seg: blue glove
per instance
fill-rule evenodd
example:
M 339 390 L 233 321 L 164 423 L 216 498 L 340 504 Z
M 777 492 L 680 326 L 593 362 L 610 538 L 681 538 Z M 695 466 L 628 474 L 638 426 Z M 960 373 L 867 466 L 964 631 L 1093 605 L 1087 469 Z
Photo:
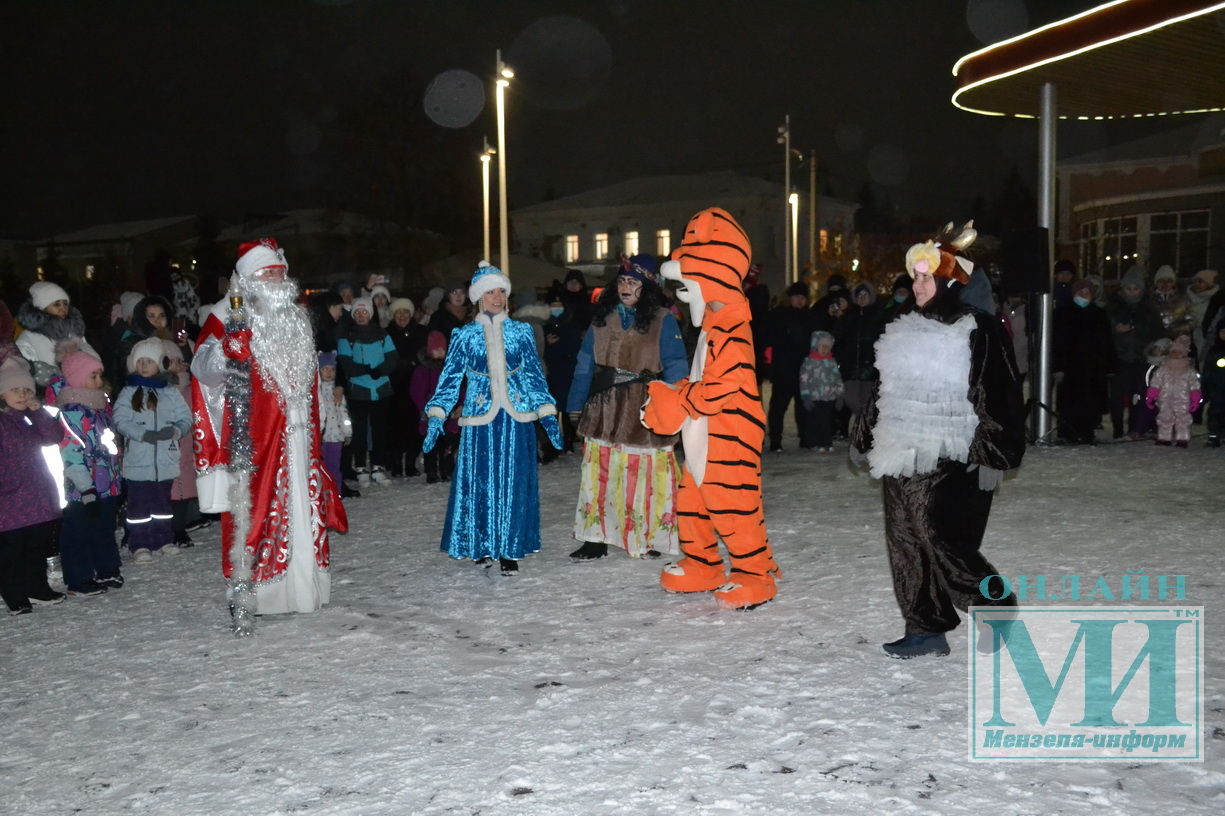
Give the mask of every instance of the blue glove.
M 443 432 L 444 424 L 444 418 L 432 416 L 428 418 L 428 425 L 427 434 L 423 442 L 422 449 L 423 453 L 428 453 L 433 449 Z
M 564 449 L 564 441 L 558 418 L 555 414 L 543 416 L 539 420 L 541 425 L 545 430 L 552 445 L 559 451 Z

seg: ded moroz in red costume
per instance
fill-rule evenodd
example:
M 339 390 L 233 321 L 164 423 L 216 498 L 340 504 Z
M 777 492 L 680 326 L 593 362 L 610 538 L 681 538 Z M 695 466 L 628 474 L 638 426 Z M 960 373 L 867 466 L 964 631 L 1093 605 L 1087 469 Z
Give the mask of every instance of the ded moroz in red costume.
M 215 305 L 203 327 L 192 364 L 195 461 L 202 512 L 223 512 L 222 568 L 227 579 L 235 572 L 231 550 L 237 514 L 247 514 L 246 558 L 261 614 L 315 611 L 330 600 L 328 529 L 347 531 L 347 519 L 335 486 L 323 465 L 317 401 L 317 364 L 308 316 L 296 303 L 298 287 L 284 276 L 288 266 L 274 239 L 241 245 L 229 295 L 242 297 L 250 331 L 226 335 L 230 298 Z M 227 402 L 226 371 L 229 359 L 251 361 L 248 406 L 251 470 L 248 508 L 240 506 L 247 497 L 228 488 L 232 405 Z

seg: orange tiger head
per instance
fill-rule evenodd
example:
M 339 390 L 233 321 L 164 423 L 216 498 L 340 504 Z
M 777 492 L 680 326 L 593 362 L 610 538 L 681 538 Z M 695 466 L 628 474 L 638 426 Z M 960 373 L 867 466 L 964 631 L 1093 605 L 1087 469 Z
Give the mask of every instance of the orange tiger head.
M 751 262 L 751 244 L 745 232 L 730 214 L 721 208 L 709 208 L 694 215 L 687 224 L 682 242 L 672 253 L 672 259 L 661 266 L 661 275 L 680 284 L 676 296 L 688 305 L 691 319 L 695 326 L 700 326 L 707 302 L 731 304 L 744 300 L 743 283 Z

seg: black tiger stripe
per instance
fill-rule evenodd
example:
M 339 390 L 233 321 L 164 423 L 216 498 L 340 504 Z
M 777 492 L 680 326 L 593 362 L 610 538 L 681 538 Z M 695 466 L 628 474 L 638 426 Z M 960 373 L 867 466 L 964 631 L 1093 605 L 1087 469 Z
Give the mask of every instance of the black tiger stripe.
M 700 562 L 709 566 L 720 566 L 723 562 L 721 558 L 713 561 L 702 558 L 692 553 L 686 552 L 685 555 L 689 558 Z
M 759 489 L 759 485 L 751 483 L 742 483 L 738 484 L 710 481 L 704 481 L 703 487 L 713 485 L 729 490 L 755 490 Z
M 740 409 L 728 409 L 725 413 L 742 416 L 751 423 L 759 428 L 764 432 L 766 429 L 766 424 L 752 416 L 747 412 Z
M 749 516 L 761 511 L 759 507 L 755 507 L 747 510 L 728 509 L 710 509 L 709 512 L 713 515 L 730 515 Z
M 753 453 L 755 455 L 760 456 L 760 449 L 748 444 L 738 437 L 731 435 L 711 433 L 708 436 L 737 443 Z
M 738 392 L 751 399 L 756 401 L 760 401 L 760 395 L 755 393 L 749 392 L 742 388 L 738 389 Z
M 684 511 L 678 510 L 676 513 L 677 516 L 686 516 L 693 517 L 705 520 L 709 520 L 709 516 L 695 511 Z
M 747 235 L 736 221 L 714 210 L 708 211 L 710 215 L 722 221 L 737 232 L 748 242 L 749 240 Z
M 718 465 L 730 467 L 757 467 L 758 463 L 746 460 L 708 460 L 707 465 Z
M 729 554 L 732 558 L 741 559 L 749 558 L 761 554 L 767 550 L 767 546 L 763 545 L 757 549 L 750 552 L 740 554 L 734 553 L 729 550 Z
M 687 278 L 698 278 L 708 280 L 732 291 L 740 295 L 741 291 L 739 287 L 728 283 L 715 276 L 699 272 L 687 271 L 684 276 Z M 731 269 L 728 265 L 709 259 L 701 259 L 711 263 Z
M 731 242 L 719 240 L 709 240 L 705 241 L 684 242 L 681 248 L 686 249 L 700 247 L 726 247 L 735 250 L 748 260 L 749 256 L 743 247 Z

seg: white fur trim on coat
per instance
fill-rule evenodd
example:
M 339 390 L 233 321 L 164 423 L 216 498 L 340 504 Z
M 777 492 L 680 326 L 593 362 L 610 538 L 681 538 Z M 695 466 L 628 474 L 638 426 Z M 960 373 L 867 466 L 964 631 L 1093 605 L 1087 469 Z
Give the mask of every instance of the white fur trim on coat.
M 486 347 L 486 359 L 490 388 L 490 406 L 483 414 L 458 418 L 458 424 L 462 426 L 490 424 L 496 416 L 499 409 L 505 410 L 515 421 L 527 423 L 535 421 L 546 414 L 547 409 L 552 409 L 549 413 L 557 413 L 554 405 L 542 405 L 536 411 L 524 412 L 518 411 L 511 403 L 508 396 L 505 351 L 503 336 L 503 325 L 508 315 L 503 311 L 492 316 L 483 312 L 476 317 L 476 322 L 482 326 Z
M 873 433 L 873 446 L 868 455 L 872 477 L 886 476 L 905 477 L 933 471 L 942 458 L 966 463 L 979 419 L 968 397 L 971 362 L 970 336 L 976 326 L 974 317 L 966 315 L 950 325 L 911 312 L 893 321 L 876 344 L 876 364 L 881 378 L 877 403 L 878 417 Z

